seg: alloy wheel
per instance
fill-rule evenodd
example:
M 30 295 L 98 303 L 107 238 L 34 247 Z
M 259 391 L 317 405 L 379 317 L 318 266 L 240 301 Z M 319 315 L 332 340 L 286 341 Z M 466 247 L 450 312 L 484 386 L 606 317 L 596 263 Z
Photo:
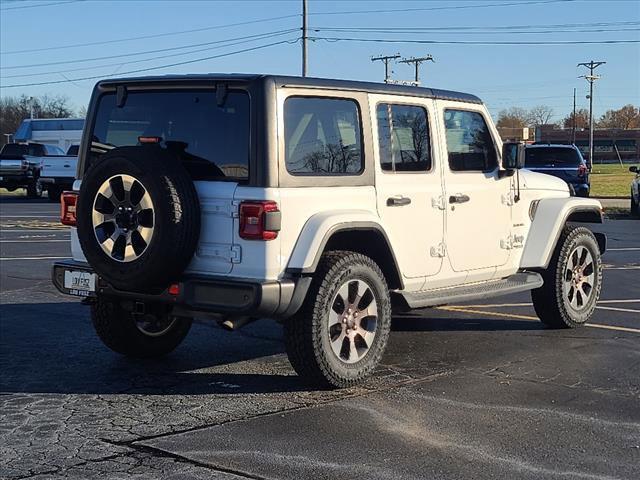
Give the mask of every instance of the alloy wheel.
M 130 262 L 136 260 L 147 250 L 154 232 L 155 215 L 153 203 L 148 192 L 139 180 L 129 175 L 122 174 L 114 176 L 104 181 L 98 190 L 94 200 L 92 214 L 92 224 L 96 238 L 102 249 L 110 258 L 120 262 Z
M 333 300 L 329 314 L 329 320 L 328 331 L 330 343 L 333 352 L 340 361 L 351 364 L 361 360 L 370 350 L 375 338 L 378 319 L 378 306 L 371 287 L 362 280 L 356 279 L 345 282 L 338 290 Z

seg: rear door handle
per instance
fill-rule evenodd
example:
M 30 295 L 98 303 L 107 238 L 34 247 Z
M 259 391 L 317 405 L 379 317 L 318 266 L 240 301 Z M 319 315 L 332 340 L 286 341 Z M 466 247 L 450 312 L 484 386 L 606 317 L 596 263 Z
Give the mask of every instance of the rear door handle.
M 465 203 L 469 201 L 470 201 L 470 197 L 468 195 L 460 194 L 455 194 L 457 195 L 453 195 L 449 196 L 449 202 L 450 204 L 457 203 Z
M 395 196 L 387 199 L 387 206 L 403 206 L 408 205 L 411 203 L 411 199 L 406 197 L 399 196 Z

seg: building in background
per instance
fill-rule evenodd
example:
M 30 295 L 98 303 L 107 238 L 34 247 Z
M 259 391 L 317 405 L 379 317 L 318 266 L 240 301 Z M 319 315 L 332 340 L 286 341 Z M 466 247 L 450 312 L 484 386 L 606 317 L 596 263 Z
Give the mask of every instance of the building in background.
M 17 143 L 28 143 L 32 142 L 57 145 L 66 152 L 69 146 L 79 144 L 81 140 L 84 123 L 84 119 L 80 118 L 52 118 L 48 119 L 27 119 L 23 120 L 13 137 L 13 141 Z
M 594 163 L 612 163 L 616 162 L 635 163 L 640 159 L 640 129 L 594 129 Z M 566 144 L 572 142 L 572 132 L 571 128 L 561 129 L 551 125 L 543 125 L 535 128 L 535 141 L 545 143 L 562 143 Z M 584 158 L 588 160 L 589 152 L 589 133 L 588 129 L 576 131 L 576 145 L 580 150 Z

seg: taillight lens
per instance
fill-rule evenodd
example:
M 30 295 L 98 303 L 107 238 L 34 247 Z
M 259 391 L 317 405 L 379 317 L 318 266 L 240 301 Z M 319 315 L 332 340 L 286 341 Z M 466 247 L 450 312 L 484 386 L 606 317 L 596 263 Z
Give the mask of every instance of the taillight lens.
M 76 209 L 78 196 L 77 192 L 68 191 L 64 191 L 61 195 L 61 223 L 65 225 L 72 226 L 76 226 Z
M 239 215 L 240 225 L 239 234 L 241 238 L 251 240 L 272 240 L 276 238 L 280 229 L 280 214 L 277 203 L 273 201 L 243 201 L 239 207 Z
M 584 165 L 580 165 L 578 168 L 578 169 L 577 173 L 579 177 L 583 177 L 587 175 L 588 171 L 588 168 Z

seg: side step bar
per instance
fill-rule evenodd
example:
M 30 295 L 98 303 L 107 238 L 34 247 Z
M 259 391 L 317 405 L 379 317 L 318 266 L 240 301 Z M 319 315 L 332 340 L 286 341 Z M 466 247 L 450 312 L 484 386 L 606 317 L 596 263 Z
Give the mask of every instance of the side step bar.
M 451 303 L 482 299 L 489 297 L 497 296 L 526 291 L 538 288 L 543 285 L 543 280 L 540 274 L 532 272 L 522 272 L 499 280 L 470 285 L 466 285 L 443 289 L 415 292 L 406 292 L 398 291 L 396 293 L 402 296 L 411 309 L 444 305 Z

